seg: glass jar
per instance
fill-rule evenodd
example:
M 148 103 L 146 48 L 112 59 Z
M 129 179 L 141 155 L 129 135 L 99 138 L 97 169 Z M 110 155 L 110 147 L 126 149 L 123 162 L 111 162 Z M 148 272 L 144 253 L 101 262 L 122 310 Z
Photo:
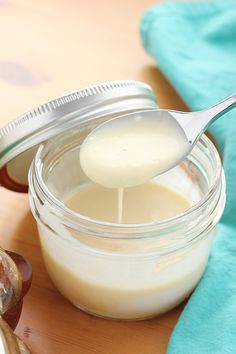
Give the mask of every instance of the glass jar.
M 0 346 L 2 354 L 29 354 L 30 352 L 28 348 L 13 332 L 19 320 L 22 308 L 23 298 L 29 289 L 31 284 L 32 276 L 32 268 L 28 261 L 20 255 L 10 251 L 6 251 L 0 248 Z
M 23 302 L 23 298 L 27 293 L 31 285 L 32 279 L 32 269 L 31 265 L 26 258 L 14 252 L 10 251 L 4 250 L 0 248 L 0 281 L 1 285 L 0 296 L 0 304 L 1 302 L 0 311 L 1 315 L 3 318 L 14 331 L 18 323 L 21 313 Z
M 64 132 L 40 146 L 31 166 L 29 176 L 29 193 L 31 209 L 37 222 L 44 261 L 50 277 L 59 291 L 77 307 L 89 313 L 108 318 L 130 320 L 149 318 L 169 310 L 179 304 L 191 293 L 203 274 L 207 262 L 211 244 L 216 232 L 216 225 L 223 211 L 225 200 L 225 182 L 220 159 L 215 147 L 206 136 L 202 136 L 186 160 L 178 166 L 164 174 L 155 178 L 157 182 L 180 194 L 187 199 L 192 206 L 189 210 L 167 220 L 143 224 L 118 224 L 100 221 L 79 214 L 64 205 L 63 200 L 79 186 L 89 181 L 80 168 L 79 160 L 80 146 L 87 135 L 102 122 L 124 113 L 157 107 L 151 90 L 146 87 L 144 92 L 136 91 L 132 85 L 125 98 L 123 94 L 117 97 L 108 92 L 108 97 L 112 98 L 112 104 L 103 99 L 98 106 L 91 105 L 85 116 L 77 112 L 75 124 Z

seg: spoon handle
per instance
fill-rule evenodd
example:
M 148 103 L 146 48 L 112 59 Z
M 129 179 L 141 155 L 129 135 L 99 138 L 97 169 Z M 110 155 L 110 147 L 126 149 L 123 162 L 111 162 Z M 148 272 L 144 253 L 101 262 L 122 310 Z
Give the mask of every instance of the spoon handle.
M 207 128 L 212 122 L 220 117 L 228 111 L 235 107 L 236 103 L 236 94 L 233 95 L 227 98 L 210 108 L 197 113 L 201 119 L 205 122 L 204 126 Z
M 203 132 L 207 130 L 207 129 L 213 122 L 219 118 L 228 111 L 232 109 L 236 106 L 236 94 L 234 94 L 208 109 L 200 111 L 194 112 L 192 112 L 193 118 L 194 118 L 191 123 L 191 130 L 189 130 L 188 139 L 193 143 Z

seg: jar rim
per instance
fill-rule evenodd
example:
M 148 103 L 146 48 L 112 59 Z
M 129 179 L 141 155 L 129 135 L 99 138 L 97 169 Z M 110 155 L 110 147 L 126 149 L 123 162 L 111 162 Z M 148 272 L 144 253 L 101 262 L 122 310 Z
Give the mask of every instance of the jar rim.
M 107 228 L 115 228 L 117 233 L 124 230 L 128 232 L 135 229 L 138 233 L 143 232 L 147 229 L 155 227 L 165 228 L 194 213 L 199 211 L 213 195 L 217 188 L 222 175 L 221 160 L 218 152 L 215 146 L 209 138 L 204 133 L 200 138 L 196 144 L 202 143 L 206 145 L 213 153 L 215 161 L 215 172 L 211 186 L 205 195 L 193 206 L 185 211 L 174 216 L 160 221 L 155 221 L 138 224 L 122 224 L 99 220 L 81 214 L 65 206 L 60 200 L 56 198 L 46 185 L 41 175 L 42 167 L 40 163 L 42 154 L 46 148 L 50 147 L 51 140 L 40 146 L 35 157 L 30 169 L 29 180 L 29 185 L 31 193 L 35 191 L 33 180 L 34 177 L 36 177 L 38 187 L 45 200 L 54 207 L 59 214 L 63 213 L 63 219 L 65 217 L 69 219 L 69 223 L 64 223 L 65 225 L 70 223 L 70 225 L 88 223 L 92 226 L 97 227 L 101 226 Z M 56 137 L 52 140 L 55 141 Z

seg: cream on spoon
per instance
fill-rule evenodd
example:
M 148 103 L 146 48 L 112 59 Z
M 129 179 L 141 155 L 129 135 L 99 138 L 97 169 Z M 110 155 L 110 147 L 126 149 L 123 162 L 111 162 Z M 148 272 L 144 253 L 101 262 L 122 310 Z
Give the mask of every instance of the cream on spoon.
M 183 112 L 163 110 L 157 109 L 133 113 L 118 117 L 108 121 L 101 125 L 90 133 L 83 143 L 81 148 L 80 157 L 81 166 L 86 175 L 94 182 L 109 188 L 122 188 L 140 185 L 175 166 L 189 154 L 200 135 L 204 132 L 213 121 L 222 115 L 236 104 L 236 94 L 208 109 L 197 112 Z
M 80 153 L 80 158 L 81 166 L 86 175 L 94 182 L 108 188 L 123 188 L 141 185 L 166 170 L 190 150 L 190 146 L 182 129 L 176 121 L 164 111 L 145 111 L 147 112 L 134 113 L 111 120 L 95 129 L 85 140 L 82 145 Z

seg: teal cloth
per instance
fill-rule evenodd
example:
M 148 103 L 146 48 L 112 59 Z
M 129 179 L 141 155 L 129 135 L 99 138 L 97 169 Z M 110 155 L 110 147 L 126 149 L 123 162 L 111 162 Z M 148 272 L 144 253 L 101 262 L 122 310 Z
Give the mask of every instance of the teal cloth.
M 144 16 L 141 25 L 141 34 L 144 47 L 155 59 L 158 66 L 177 90 L 189 107 L 193 110 L 203 109 L 236 92 L 236 0 L 231 0 L 212 1 L 180 3 L 181 2 L 164 3 L 150 8 Z M 223 158 L 227 184 L 227 194 L 225 210 L 218 229 L 218 235 L 213 244 L 207 268 L 202 279 L 187 304 L 173 332 L 167 349 L 168 354 L 236 354 L 236 110 L 233 110 L 212 125 L 211 130 L 215 137 Z

